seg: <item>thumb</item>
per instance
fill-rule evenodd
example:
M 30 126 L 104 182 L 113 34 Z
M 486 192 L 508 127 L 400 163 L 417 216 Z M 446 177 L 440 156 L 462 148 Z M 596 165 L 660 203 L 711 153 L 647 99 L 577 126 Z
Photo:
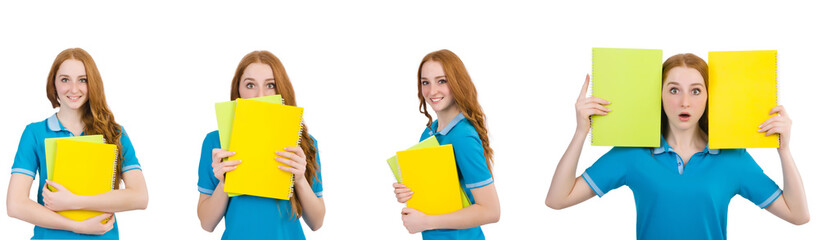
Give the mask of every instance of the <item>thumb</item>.
M 50 180 L 46 180 L 47 184 L 52 187 L 56 189 L 57 191 L 66 190 L 67 190 L 64 186 L 56 182 Z

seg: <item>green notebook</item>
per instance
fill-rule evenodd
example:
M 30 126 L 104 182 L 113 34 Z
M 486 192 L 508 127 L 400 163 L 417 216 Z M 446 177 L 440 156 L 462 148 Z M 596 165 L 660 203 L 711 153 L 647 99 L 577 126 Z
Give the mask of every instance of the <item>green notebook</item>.
M 227 102 L 220 102 L 215 104 L 215 108 L 217 120 L 218 130 L 220 141 L 220 145 L 222 149 L 228 149 L 233 123 L 236 105 L 236 101 L 229 101 Z M 281 94 L 254 98 L 249 99 L 253 100 L 271 103 L 284 104 Z M 242 194 L 237 194 L 227 193 L 231 197 L 240 195 Z
M 596 146 L 660 147 L 661 131 L 662 55 L 662 50 L 636 49 L 599 48 L 593 48 L 592 81 L 591 87 L 593 96 L 607 100 L 612 103 L 605 107 L 613 110 L 606 115 L 595 115 L 591 117 L 591 145 Z
M 58 139 L 66 139 L 78 141 L 98 143 L 105 143 L 103 135 L 87 135 L 83 136 L 68 137 L 54 138 L 48 138 L 44 140 L 44 146 L 46 161 L 46 171 L 48 180 L 52 180 L 53 174 L 54 165 L 56 156 L 57 142 Z M 54 191 L 51 187 L 48 188 Z
M 220 102 L 215 104 L 215 106 L 220 144 L 222 149 L 228 149 L 232 127 L 233 122 L 233 118 L 235 111 L 236 101 L 229 101 L 227 102 Z M 253 98 L 249 100 L 253 100 L 272 103 L 283 104 L 283 100 L 281 95 L 271 95 L 273 96 L 268 96 Z
M 397 182 L 403 183 L 399 169 L 397 156 L 395 155 L 386 160 Z M 440 145 L 435 136 L 430 136 L 430 137 L 405 150 L 411 150 L 430 147 L 436 147 Z M 462 204 L 463 208 L 471 205 L 471 204 L 463 188 L 460 188 L 460 192 Z

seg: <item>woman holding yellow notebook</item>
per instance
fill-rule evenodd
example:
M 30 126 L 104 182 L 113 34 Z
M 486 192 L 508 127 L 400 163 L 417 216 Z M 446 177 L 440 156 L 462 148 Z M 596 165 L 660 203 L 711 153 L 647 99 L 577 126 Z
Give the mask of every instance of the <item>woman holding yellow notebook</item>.
M 418 98 L 420 102 L 419 110 L 429 119 L 419 141 L 435 136 L 441 145 L 451 144 L 455 156 L 461 188 L 466 190 L 466 194 L 471 205 L 451 213 L 436 215 L 427 215 L 420 211 L 410 208 L 402 208 L 402 218 L 404 225 L 410 233 L 422 232 L 423 239 L 485 239 L 480 225 L 497 222 L 500 216 L 500 206 L 491 171 L 493 153 L 489 143 L 483 110 L 477 100 L 477 92 L 460 58 L 449 50 L 440 50 L 427 54 L 421 62 L 418 72 Z M 398 202 L 404 203 L 411 199 L 413 191 L 402 184 L 397 183 L 393 184 Z M 428 104 L 436 114 L 439 120 L 433 121 L 427 109 Z
M 783 106 L 772 107 L 769 120 L 760 123 L 758 132 L 766 135 L 779 134 L 780 145 L 778 149 L 784 177 L 784 189 L 780 189 L 762 170 L 745 149 L 710 149 L 708 139 L 708 67 L 706 62 L 692 54 L 679 54 L 668 58 L 662 66 L 662 107 L 661 146 L 652 148 L 640 147 L 615 147 L 600 158 L 580 176 L 575 175 L 583 143 L 590 129 L 590 115 L 608 115 L 610 102 L 604 99 L 585 96 L 590 81 L 588 75 L 575 105 L 577 122 L 576 132 L 567 149 L 557 166 L 546 200 L 546 205 L 555 209 L 563 209 L 584 201 L 596 195 L 601 197 L 609 191 L 626 185 L 633 191 L 637 212 L 637 239 L 726 239 L 726 231 L 728 206 L 731 199 L 738 194 L 786 221 L 799 225 L 809 221 L 809 214 L 803 185 L 789 148 L 791 121 Z
M 148 196 L 145 180 L 130 140 L 124 128 L 115 121 L 112 113 L 107 106 L 101 77 L 93 59 L 85 50 L 77 48 L 71 48 L 63 51 L 57 56 L 50 70 L 46 85 L 46 94 L 53 107 L 59 109 L 57 113 L 42 121 L 29 124 L 24 131 L 14 160 L 7 198 L 8 214 L 12 217 L 17 218 L 35 225 L 33 239 L 118 239 L 118 227 L 113 213 L 147 208 Z M 45 139 L 76 136 L 82 135 L 102 135 L 108 144 L 116 145 L 116 166 L 107 168 L 114 169 L 113 190 L 100 194 L 86 196 L 74 194 L 58 182 L 47 180 L 45 176 L 54 169 L 47 169 L 44 147 Z M 66 210 L 91 210 L 105 213 L 82 221 L 74 221 L 56 212 Z M 36 174 L 40 174 L 37 199 L 36 203 L 27 197 Z M 120 186 L 123 180 L 126 187 Z M 77 166 L 84 168 L 93 166 Z M 56 190 L 51 191 L 48 186 Z
M 225 191 L 225 173 L 242 167 L 241 160 L 221 161 L 237 153 L 227 151 L 227 147 L 221 146 L 218 130 L 211 132 L 204 138 L 200 159 L 198 187 L 200 194 L 198 205 L 198 215 L 202 228 L 207 231 L 212 232 L 221 220 L 225 218 L 225 230 L 221 239 L 305 239 L 299 218 L 303 217 L 306 224 L 314 231 L 322 227 L 325 211 L 320 166 L 320 162 L 316 140 L 308 134 L 307 127 L 303 125 L 299 145 L 277 149 L 275 159 L 285 165 L 278 168 L 294 175 L 294 193 L 289 201 L 285 200 L 247 195 L 229 196 Z M 280 94 L 286 105 L 296 106 L 295 93 L 285 70 L 279 59 L 268 51 L 255 51 L 248 54 L 240 61 L 231 84 L 231 101 L 240 98 L 247 99 Z

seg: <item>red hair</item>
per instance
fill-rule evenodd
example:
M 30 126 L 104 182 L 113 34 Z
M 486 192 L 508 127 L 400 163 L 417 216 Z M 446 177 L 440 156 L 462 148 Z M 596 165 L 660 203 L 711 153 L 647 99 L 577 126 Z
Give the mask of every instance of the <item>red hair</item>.
M 240 62 L 237 68 L 231 84 L 231 92 L 230 96 L 231 100 L 239 99 L 239 92 L 241 77 L 248 66 L 253 63 L 261 63 L 270 66 L 273 72 L 275 83 L 276 92 L 281 95 L 285 105 L 296 106 L 295 94 L 291 83 L 283 65 L 279 59 L 269 51 L 254 51 L 244 56 Z M 307 126 L 303 123 L 299 146 L 303 149 L 306 157 L 306 162 L 305 177 L 310 184 L 313 185 L 313 179 L 316 174 L 320 170 L 316 161 L 317 151 L 314 143 L 309 135 Z M 303 211 L 298 198 L 294 193 L 291 199 L 291 205 L 294 210 L 293 216 L 301 216 Z
M 79 61 L 83 63 L 85 69 L 87 82 L 87 92 L 88 98 L 85 104 L 82 105 L 80 110 L 81 116 L 81 120 L 84 126 L 84 134 L 89 135 L 99 134 L 103 136 L 107 143 L 116 145 L 118 150 L 118 157 L 116 171 L 114 188 L 118 190 L 122 177 L 122 170 L 123 159 L 122 146 L 120 142 L 120 138 L 122 134 L 122 129 L 120 125 L 116 123 L 114 117 L 107 104 L 104 92 L 103 83 L 100 74 L 92 57 L 84 50 L 80 48 L 69 48 L 59 53 L 55 59 L 49 72 L 46 85 L 47 97 L 51 103 L 53 108 L 61 107 L 55 85 L 57 71 L 64 61 L 71 59 Z
M 482 143 L 487 166 L 491 174 L 493 163 L 493 151 L 489 144 L 488 133 L 485 121 L 486 117 L 477 99 L 477 91 L 463 63 L 459 57 L 449 50 L 444 49 L 427 54 L 421 61 L 418 71 L 418 79 L 417 83 L 418 91 L 417 95 L 420 102 L 419 111 L 428 118 L 427 128 L 432 126 L 432 118 L 427 109 L 427 105 L 422 93 L 421 76 L 421 71 L 424 64 L 429 61 L 439 62 L 442 65 L 448 85 L 457 105 L 464 115 L 466 119 L 470 121 L 475 128 Z

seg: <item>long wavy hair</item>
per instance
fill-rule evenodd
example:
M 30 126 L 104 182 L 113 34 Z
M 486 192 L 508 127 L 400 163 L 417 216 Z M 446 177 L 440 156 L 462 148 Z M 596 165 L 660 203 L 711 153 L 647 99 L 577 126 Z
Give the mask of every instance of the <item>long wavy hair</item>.
M 241 77 L 248 66 L 253 63 L 260 63 L 265 64 L 271 67 L 273 71 L 276 92 L 281 95 L 286 105 L 297 106 L 294 90 L 283 65 L 279 59 L 269 51 L 254 51 L 244 56 L 240 62 L 237 68 L 231 84 L 231 92 L 230 96 L 231 100 L 239 99 L 239 90 L 241 81 Z M 307 125 L 302 122 L 302 131 L 299 144 L 306 156 L 306 160 L 305 179 L 312 185 L 317 172 L 320 171 L 316 160 L 317 152 L 315 144 L 309 135 Z M 303 210 L 297 195 L 293 194 L 290 202 L 294 211 L 292 216 L 297 217 L 302 216 Z
M 60 107 L 60 103 L 55 84 L 58 70 L 64 61 L 71 59 L 79 61 L 83 63 L 85 69 L 87 81 L 87 99 L 86 103 L 82 105 L 80 111 L 85 135 L 94 135 L 99 134 L 103 136 L 107 144 L 116 144 L 118 152 L 114 189 L 119 189 L 122 178 L 122 170 L 123 159 L 122 146 L 120 140 L 122 133 L 122 128 L 115 120 L 113 114 L 108 107 L 105 96 L 102 79 L 94 60 L 86 51 L 80 48 L 69 48 L 59 53 L 55 59 L 48 74 L 46 88 L 48 98 L 54 108 Z
M 678 54 L 670 57 L 662 64 L 662 79 L 663 83 L 666 81 L 669 71 L 676 67 L 683 67 L 692 68 L 698 71 L 704 79 L 704 85 L 703 87 L 707 89 L 709 79 L 707 63 L 699 57 L 690 53 L 686 53 L 684 54 Z M 666 136 L 669 130 L 669 122 L 668 118 L 661 103 L 661 135 Z M 708 135 L 708 106 L 706 105 L 703 114 L 698 121 L 698 126 Z
M 431 61 L 437 62 L 442 65 L 448 85 L 457 105 L 464 115 L 474 126 L 478 134 L 483 146 L 486 162 L 491 174 L 493 163 L 493 151 L 489 144 L 488 131 L 486 127 L 486 117 L 477 99 L 477 91 L 461 59 L 454 53 L 446 49 L 442 49 L 428 54 L 423 58 L 419 66 L 417 86 L 418 90 L 417 96 L 420 102 L 419 111 L 428 118 L 427 127 L 431 127 L 433 122 L 432 118 L 427 109 L 427 105 L 422 93 L 421 74 L 424 63 Z

